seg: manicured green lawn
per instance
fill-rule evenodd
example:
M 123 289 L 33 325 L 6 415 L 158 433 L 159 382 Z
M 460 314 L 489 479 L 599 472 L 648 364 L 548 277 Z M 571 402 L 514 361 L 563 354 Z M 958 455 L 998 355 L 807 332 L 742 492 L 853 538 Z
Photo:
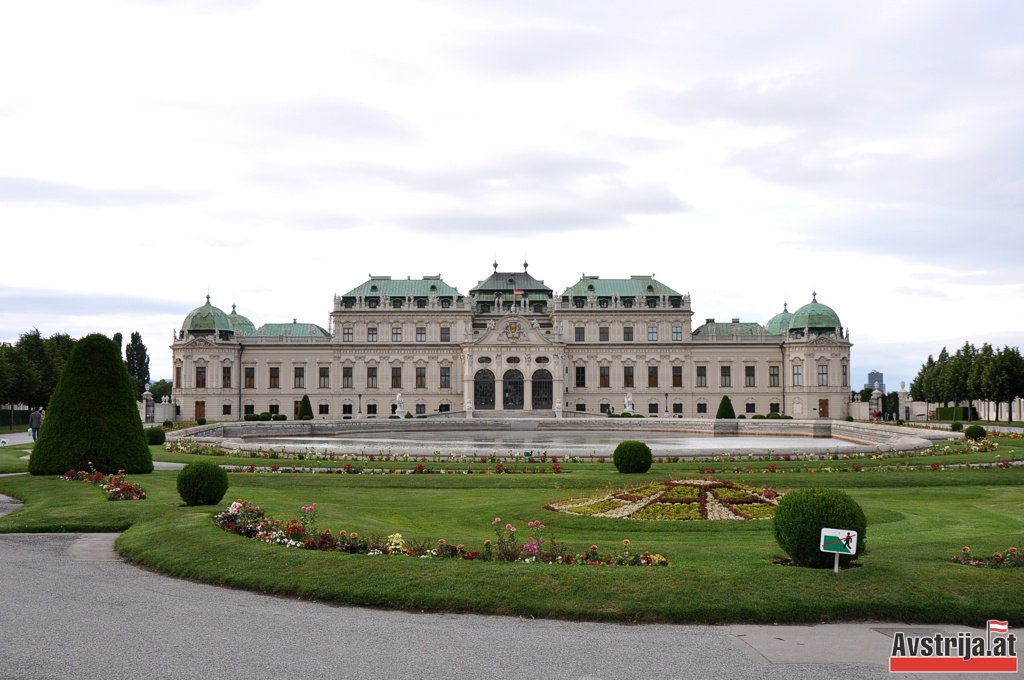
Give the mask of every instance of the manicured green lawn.
M 1024 625 L 1024 569 L 996 570 L 963 567 L 947 562 L 965 544 L 981 555 L 1014 545 L 1024 550 L 1023 469 L 894 471 L 895 459 L 861 459 L 862 471 L 827 472 L 851 465 L 851 460 L 821 461 L 662 463 L 643 476 L 620 476 L 611 464 L 563 464 L 567 475 L 379 475 L 232 473 L 228 495 L 219 507 L 184 508 L 175 490 L 175 471 L 128 478 L 148 490 L 148 501 L 108 503 L 100 489 L 84 483 L 22 476 L 0 478 L 0 492 L 22 499 L 26 507 L 0 520 L 0 531 L 125 531 L 116 546 L 126 558 L 167 574 L 212 583 L 340 603 L 439 611 L 463 611 L 572 619 L 712 623 L 886 619 L 919 623 L 946 622 L 980 625 L 989 617 Z M 775 565 L 771 559 L 785 556 L 774 542 L 770 522 L 648 522 L 562 515 L 542 509 L 548 501 L 583 495 L 615 485 L 699 475 L 710 465 L 718 478 L 781 489 L 815 486 L 843 487 L 863 506 L 868 517 L 867 550 L 860 568 L 835 573 Z M 527 521 L 540 519 L 556 539 L 580 550 L 596 543 L 604 552 L 629 539 L 635 549 L 663 553 L 671 562 L 664 568 L 566 566 L 318 553 L 259 543 L 220 531 L 209 519 L 235 498 L 251 499 L 279 520 L 297 518 L 302 504 L 318 503 L 318 526 L 364 534 L 402 533 L 407 539 L 442 539 L 476 549 L 493 536 L 491 522 L 498 516 L 528 536 Z M 1001 439 L 998 453 L 906 459 L 901 463 L 978 462 L 1021 457 L 1021 441 Z M 220 464 L 283 463 L 211 457 Z M 751 473 L 722 473 L 722 468 L 751 468 Z M 770 465 L 799 472 L 766 472 Z M 376 467 L 412 466 L 404 463 L 376 463 Z M 474 463 L 473 470 L 493 469 L 493 465 Z M 154 448 L 155 458 L 171 458 Z M 0 467 L 9 462 L 0 451 Z

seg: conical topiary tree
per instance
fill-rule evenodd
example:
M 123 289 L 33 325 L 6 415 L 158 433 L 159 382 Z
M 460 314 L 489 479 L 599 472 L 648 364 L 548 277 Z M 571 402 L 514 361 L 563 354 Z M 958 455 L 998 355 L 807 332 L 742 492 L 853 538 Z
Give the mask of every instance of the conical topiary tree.
M 721 401 L 716 414 L 716 419 L 735 419 L 736 417 L 734 409 L 728 396 L 724 395 Z
M 313 413 L 311 403 L 308 395 L 303 395 L 303 396 L 300 402 L 297 419 L 300 420 L 313 420 Z
M 115 343 L 101 334 L 93 334 L 78 340 L 68 359 L 50 401 L 37 442 L 30 458 L 29 468 L 32 475 L 61 474 L 71 468 L 82 470 L 90 467 L 109 474 L 122 470 L 135 474 L 153 472 L 153 463 L 135 399 L 135 383 L 129 375 Z

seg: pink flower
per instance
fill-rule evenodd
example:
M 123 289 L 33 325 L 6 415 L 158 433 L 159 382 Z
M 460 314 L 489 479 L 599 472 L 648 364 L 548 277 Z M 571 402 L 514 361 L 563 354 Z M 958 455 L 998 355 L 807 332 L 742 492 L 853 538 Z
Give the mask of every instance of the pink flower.
M 623 543 L 623 546 L 627 547 L 630 545 L 630 541 L 628 539 L 624 539 L 622 543 Z
M 505 530 L 509 532 L 515 532 L 516 528 L 510 524 L 506 524 Z
M 596 552 L 598 551 L 598 547 L 597 545 L 593 545 L 590 547 L 590 551 L 592 552 Z
M 500 517 L 497 517 L 493 520 L 492 525 L 494 525 L 500 523 L 501 519 Z
M 969 553 L 970 551 L 970 550 L 969 546 L 965 546 L 962 548 L 962 552 L 965 553 Z

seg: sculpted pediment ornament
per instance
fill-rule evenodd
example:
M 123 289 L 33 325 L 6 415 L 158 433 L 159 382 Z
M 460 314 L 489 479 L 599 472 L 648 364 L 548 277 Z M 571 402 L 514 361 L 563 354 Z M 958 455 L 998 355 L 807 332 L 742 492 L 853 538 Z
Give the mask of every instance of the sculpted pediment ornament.
M 216 344 L 204 337 L 200 336 L 194 336 L 184 344 L 186 345 L 184 346 L 193 348 L 198 347 L 211 347 Z
M 827 336 L 820 336 L 813 340 L 810 344 L 817 345 L 832 345 L 836 344 L 834 340 Z

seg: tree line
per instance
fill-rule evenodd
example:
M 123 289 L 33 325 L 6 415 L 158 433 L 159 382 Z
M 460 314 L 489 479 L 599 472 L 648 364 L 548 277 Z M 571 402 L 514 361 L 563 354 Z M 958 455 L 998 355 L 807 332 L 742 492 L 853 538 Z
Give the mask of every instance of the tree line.
M 930 355 L 909 387 L 912 400 L 947 405 L 966 403 L 972 408 L 975 401 L 993 402 L 996 406 L 996 420 L 1001 419 L 1001 406 L 1004 402 L 1008 407 L 1007 421 L 1013 420 L 1012 404 L 1015 399 L 1024 396 L 1024 360 L 1018 348 L 1006 346 L 997 350 L 986 342 L 979 350 L 968 342 L 951 356 L 944 346 L 937 359 Z
M 65 333 L 57 333 L 44 338 L 37 328 L 20 335 L 15 343 L 0 343 L 0 404 L 25 404 L 31 409 L 47 406 L 70 354 L 77 343 L 76 339 Z M 148 351 L 138 332 L 132 332 L 128 346 L 124 349 L 125 363 L 135 383 L 137 399 L 141 399 L 146 384 L 150 382 Z M 122 334 L 116 332 L 112 339 L 121 351 L 123 342 Z M 166 394 L 170 396 L 170 382 L 162 381 Z

